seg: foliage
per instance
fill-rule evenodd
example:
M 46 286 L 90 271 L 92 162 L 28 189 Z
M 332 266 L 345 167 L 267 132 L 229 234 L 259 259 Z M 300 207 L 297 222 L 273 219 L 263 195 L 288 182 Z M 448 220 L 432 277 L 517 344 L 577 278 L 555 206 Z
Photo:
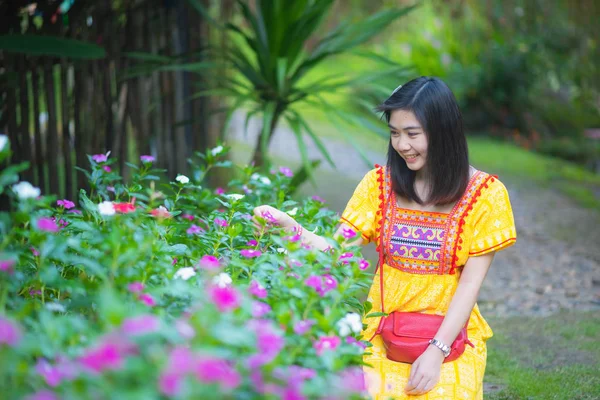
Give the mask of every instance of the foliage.
M 313 169 L 307 153 L 305 138 L 310 138 L 333 167 L 333 163 L 323 144 L 298 109 L 300 104 L 310 104 L 337 120 L 361 122 L 328 102 L 323 96 L 356 85 L 363 85 L 379 76 L 397 72 L 399 67 L 393 66 L 376 73 L 371 72 L 360 76 L 328 75 L 316 81 L 305 79 L 310 72 L 335 56 L 346 53 L 376 36 L 395 20 L 409 12 L 413 7 L 388 9 L 374 14 L 360 21 L 346 21 L 317 39 L 316 34 L 322 20 L 328 15 L 333 1 L 298 0 L 291 4 L 285 0 L 269 1 L 258 1 L 253 9 L 243 1 L 236 1 L 241 20 L 222 24 L 210 18 L 210 13 L 196 0 L 189 1 L 218 28 L 228 34 L 230 46 L 209 52 L 218 65 L 216 78 L 206 80 L 211 87 L 196 92 L 195 96 L 217 95 L 226 97 L 231 105 L 228 111 L 227 122 L 237 110 L 246 109 L 246 126 L 251 117 L 261 117 L 262 128 L 254 153 L 253 160 L 256 165 L 268 164 L 267 148 L 277 125 L 282 118 L 294 132 L 305 169 L 310 176 Z M 160 61 L 147 54 L 146 63 L 140 67 L 148 70 L 148 65 L 160 68 L 170 64 L 194 72 L 197 66 L 189 69 L 177 59 L 167 62 Z M 227 69 L 232 74 L 223 74 L 223 69 Z
M 40 56 L 46 56 L 63 57 L 75 59 L 95 59 L 104 58 L 106 55 L 105 49 L 95 44 L 73 39 L 44 35 L 0 35 L 0 50 L 13 53 Z
M 302 244 L 295 232 L 280 232 L 270 224 L 257 231 L 250 216 L 255 204 L 272 203 L 292 214 L 305 228 L 331 234 L 338 218 L 318 200 L 290 201 L 285 197 L 291 174 L 284 168 L 262 176 L 249 167 L 242 168 L 242 177 L 215 193 L 199 185 L 212 169 L 228 165 L 220 159 L 228 150 L 221 146 L 198 155 L 197 169 L 191 178 L 180 176 L 168 184 L 158 183 L 152 157 L 142 155 L 140 165 L 128 165 L 134 170 L 132 183 L 124 184 L 109 153 L 90 156 L 91 193 L 80 192 L 79 207 L 70 200 L 39 196 L 39 190 L 24 182 L 11 186 L 12 212 L 0 215 L 0 387 L 19 398 L 31 394 L 65 399 L 94 397 L 153 398 L 363 398 L 362 369 L 363 343 L 357 335 L 362 327 L 349 324 L 348 312 L 367 313 L 356 297 L 368 286 L 369 275 L 361 269 L 357 248 L 343 248 L 332 239 L 330 252 L 317 251 Z M 17 179 L 13 170 L 11 177 L 1 179 L 1 189 Z M 8 145 L 0 153 L 0 162 L 8 155 Z

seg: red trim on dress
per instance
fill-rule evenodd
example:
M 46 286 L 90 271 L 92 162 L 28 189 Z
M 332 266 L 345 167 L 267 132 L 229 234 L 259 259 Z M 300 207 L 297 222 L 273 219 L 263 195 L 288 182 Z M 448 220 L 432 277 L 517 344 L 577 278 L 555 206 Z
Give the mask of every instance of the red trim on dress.
M 516 238 L 514 236 L 513 238 L 509 238 L 509 239 L 503 242 L 489 248 L 477 252 L 471 253 L 470 251 L 469 255 L 477 255 L 486 252 L 492 251 L 497 249 L 501 247 L 503 247 L 504 244 L 511 242 L 516 242 Z

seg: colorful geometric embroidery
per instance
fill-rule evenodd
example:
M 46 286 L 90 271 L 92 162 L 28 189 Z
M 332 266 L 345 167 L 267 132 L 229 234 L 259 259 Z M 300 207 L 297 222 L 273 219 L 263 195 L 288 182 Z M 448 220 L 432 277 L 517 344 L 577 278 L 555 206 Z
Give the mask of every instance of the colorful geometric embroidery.
M 491 176 L 478 170 L 471 178 L 464 194 L 449 214 L 398 208 L 395 203 L 395 196 L 391 195 L 391 185 L 389 173 L 385 173 L 383 191 L 388 194 L 387 200 L 381 199 L 393 205 L 387 207 L 383 220 L 384 243 L 386 244 L 384 257 L 387 264 L 402 271 L 419 274 L 435 274 L 454 273 L 456 268 L 455 257 L 456 251 L 462 241 L 460 237 L 464 220 L 480 193 L 483 185 L 487 185 L 487 181 Z

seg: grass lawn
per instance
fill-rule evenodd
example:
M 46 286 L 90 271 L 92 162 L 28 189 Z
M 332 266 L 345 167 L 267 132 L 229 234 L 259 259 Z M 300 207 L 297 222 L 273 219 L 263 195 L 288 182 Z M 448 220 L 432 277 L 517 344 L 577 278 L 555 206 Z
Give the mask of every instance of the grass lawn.
M 497 400 L 538 399 L 600 399 L 600 348 L 597 341 L 600 336 L 600 315 L 592 313 L 578 313 L 570 312 L 542 318 L 519 317 L 503 318 L 487 318 L 496 335 L 488 342 L 488 363 L 484 381 L 488 384 L 495 384 L 502 389 L 486 395 L 486 399 Z

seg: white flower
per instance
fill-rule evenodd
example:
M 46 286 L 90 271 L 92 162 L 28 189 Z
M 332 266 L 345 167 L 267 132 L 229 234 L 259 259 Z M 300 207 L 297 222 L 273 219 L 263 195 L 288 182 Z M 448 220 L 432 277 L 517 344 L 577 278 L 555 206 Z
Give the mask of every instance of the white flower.
M 221 273 L 219 274 L 213 278 L 212 283 L 222 288 L 226 287 L 232 283 L 232 280 L 229 274 L 225 273 Z
M 271 183 L 270 179 L 267 177 L 261 177 L 260 180 L 263 184 L 268 185 L 272 184 Z
M 287 254 L 287 250 L 283 248 L 277 248 L 277 252 L 280 253 Z
M 214 156 L 216 156 L 221 153 L 224 149 L 222 145 L 221 147 L 220 145 L 211 150 L 211 154 Z
M 257 173 L 254 173 L 251 177 L 252 180 L 259 181 L 266 185 L 270 185 L 272 183 L 270 179 Z
M 40 196 L 41 192 L 39 188 L 32 186 L 29 182 L 23 181 L 12 186 L 12 190 L 16 193 L 19 199 L 23 199 L 34 198 Z
M 187 176 L 178 174 L 175 180 L 183 184 L 185 184 L 189 183 L 189 178 Z
M 194 268 L 190 267 L 183 267 L 185 268 L 181 268 L 175 273 L 174 278 L 179 278 L 187 281 L 187 280 L 196 275 Z
M 348 313 L 345 317 L 338 321 L 337 326 L 340 336 L 347 336 L 353 333 L 359 334 L 362 330 L 362 323 L 360 315 L 356 313 Z
M 295 216 L 297 213 L 298 209 L 296 206 L 295 208 L 291 210 L 286 212 L 287 214 L 291 216 Z
M 106 216 L 110 216 L 115 214 L 114 204 L 110 201 L 105 201 L 99 204 L 98 205 L 98 210 L 100 214 Z
M 7 135 L 0 134 L 0 152 L 2 152 L 3 151 L 5 147 L 8 142 L 8 138 Z
M 65 312 L 66 310 L 64 306 L 59 303 L 53 302 L 51 303 L 46 303 L 45 307 L 50 311 Z
M 245 197 L 244 195 L 238 194 L 228 194 L 225 196 L 232 200 L 236 201 L 241 199 Z

